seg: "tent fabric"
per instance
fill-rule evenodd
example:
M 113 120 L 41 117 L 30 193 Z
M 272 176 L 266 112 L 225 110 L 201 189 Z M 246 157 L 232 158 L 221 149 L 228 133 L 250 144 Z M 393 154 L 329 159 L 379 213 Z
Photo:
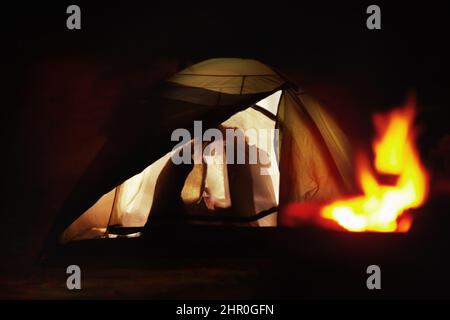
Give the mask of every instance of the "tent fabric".
M 252 59 L 230 58 L 212 58 L 198 63 L 186 68 L 175 75 L 172 79 L 176 78 L 179 75 L 184 75 L 188 74 L 195 75 L 210 75 L 220 77 L 228 75 L 238 76 L 259 75 L 277 75 L 271 68 L 256 60 Z
M 311 98 L 302 93 L 297 93 L 293 91 L 285 91 L 280 102 L 277 124 L 281 131 L 280 144 L 280 204 L 285 204 L 290 202 L 317 201 L 325 200 L 339 196 L 351 187 L 350 183 L 351 179 L 350 172 L 337 167 L 337 163 L 346 163 L 350 157 L 350 148 L 342 132 L 332 132 L 336 135 L 330 134 L 328 130 L 339 130 L 330 116 L 326 114 L 320 105 Z M 345 151 L 342 153 L 336 153 L 341 150 Z M 335 140 L 336 137 L 343 140 Z
M 223 58 L 217 58 L 204 61 L 199 63 L 184 70 L 170 78 L 168 82 L 177 84 L 188 87 L 200 88 L 227 94 L 251 94 L 272 91 L 284 84 L 284 80 L 277 74 L 267 66 L 255 60 L 247 59 Z
M 306 93 L 303 93 L 296 95 L 301 102 L 296 105 L 303 105 L 312 119 L 325 143 L 333 160 L 337 167 L 341 178 L 348 192 L 354 188 L 353 168 L 350 149 L 351 150 L 350 144 L 345 134 L 335 121 L 320 103 L 312 97 Z
M 174 75 L 134 108 L 133 113 L 122 111 L 121 117 L 129 130 L 113 130 L 110 138 L 79 182 L 63 208 L 52 234 L 63 241 L 105 235 L 108 227 L 113 225 L 130 226 L 150 225 L 155 218 L 188 222 L 190 216 L 205 215 L 251 217 L 271 208 L 293 201 L 319 200 L 337 197 L 351 187 L 351 152 L 344 133 L 320 104 L 307 94 L 296 91 L 278 74 L 262 63 L 250 59 L 218 58 L 198 63 Z M 196 165 L 174 165 L 170 160 L 172 144 L 170 134 L 174 129 L 185 128 L 192 132 L 194 120 L 202 120 L 203 130 L 210 128 L 233 128 L 244 131 L 248 129 L 280 129 L 280 145 L 276 143 L 278 137 L 269 137 L 267 142 L 247 140 L 246 151 L 261 150 L 270 160 L 270 166 L 262 169 L 260 164 Z M 258 221 L 252 225 L 276 225 L 275 214 Z M 260 175 L 261 169 L 269 170 L 269 175 Z

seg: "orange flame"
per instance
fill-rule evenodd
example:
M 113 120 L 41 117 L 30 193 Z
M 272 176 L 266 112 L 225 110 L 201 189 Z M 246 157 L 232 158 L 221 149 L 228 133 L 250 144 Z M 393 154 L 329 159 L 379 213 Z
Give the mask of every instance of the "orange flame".
M 419 207 L 425 202 L 428 186 L 428 175 L 420 160 L 415 144 L 415 136 L 413 128 L 413 123 L 415 114 L 414 103 L 410 102 L 405 107 L 394 110 L 387 114 L 375 115 L 374 122 L 378 136 L 373 142 L 374 160 L 374 166 L 378 174 L 396 175 L 396 183 L 392 185 L 379 183 L 367 160 L 367 156 L 360 155 L 357 159 L 357 178 L 363 192 L 361 196 L 336 201 L 322 208 L 321 213 L 322 217 L 335 221 L 342 227 L 350 231 L 359 232 L 367 231 L 384 232 L 407 232 L 412 224 L 412 218 L 405 210 Z

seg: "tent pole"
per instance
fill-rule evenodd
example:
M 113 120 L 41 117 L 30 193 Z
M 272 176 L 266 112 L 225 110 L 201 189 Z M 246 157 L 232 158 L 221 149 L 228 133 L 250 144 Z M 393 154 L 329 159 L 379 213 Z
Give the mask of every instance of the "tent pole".
M 110 214 L 106 228 L 103 237 L 107 237 L 109 233 L 109 228 L 112 218 L 112 216 L 114 209 L 115 208 L 118 194 L 118 190 L 119 186 L 118 185 L 115 189 L 114 197 L 113 202 L 111 209 Z

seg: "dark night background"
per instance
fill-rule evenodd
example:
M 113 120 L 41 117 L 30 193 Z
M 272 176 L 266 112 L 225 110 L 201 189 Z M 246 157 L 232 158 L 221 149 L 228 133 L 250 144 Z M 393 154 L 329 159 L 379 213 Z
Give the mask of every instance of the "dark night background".
M 449 89 L 448 8 L 441 2 L 363 2 L 350 4 L 343 1 L 306 1 L 255 3 L 211 1 L 202 5 L 188 2 L 158 4 L 130 2 L 75 2 L 82 10 L 82 28 L 79 32 L 66 30 L 66 8 L 70 3 L 62 1 L 57 3 L 6 5 L 2 8 L 2 45 L 6 94 L 8 98 L 2 107 L 3 169 L 2 231 L 1 241 L 6 264 L 25 263 L 34 260 L 59 208 L 82 170 L 94 153 L 103 136 L 121 123 L 116 115 L 118 109 L 132 108 L 133 101 L 147 92 L 159 81 L 187 65 L 212 57 L 237 57 L 257 59 L 279 70 L 299 85 L 309 90 L 331 110 L 357 147 L 369 146 L 372 131 L 371 116 L 374 111 L 385 110 L 400 105 L 411 89 L 416 91 L 419 111 L 418 122 L 421 129 L 420 147 L 424 160 L 444 182 L 443 189 L 448 188 L 450 141 L 444 142 L 449 133 L 450 98 Z M 366 9 L 369 4 L 379 4 L 382 14 L 382 30 L 366 29 Z M 448 230 L 449 224 L 440 227 Z

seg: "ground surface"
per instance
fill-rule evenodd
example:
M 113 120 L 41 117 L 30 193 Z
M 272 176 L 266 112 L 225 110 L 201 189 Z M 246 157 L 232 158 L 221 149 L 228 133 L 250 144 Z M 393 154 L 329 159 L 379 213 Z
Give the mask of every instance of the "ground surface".
M 409 234 L 360 234 L 333 232 L 308 228 L 293 229 L 273 228 L 235 228 L 225 227 L 185 226 L 181 227 L 155 227 L 145 238 L 123 239 L 110 239 L 74 242 L 61 248 L 42 264 L 22 269 L 8 270 L 1 273 L 0 290 L 2 298 L 41 299 L 140 299 L 145 298 L 176 299 L 307 298 L 405 298 L 409 297 L 430 298 L 449 298 L 448 255 L 450 243 L 447 234 L 438 230 L 432 233 L 426 233 L 419 229 Z M 382 291 L 369 291 L 366 286 L 366 267 L 372 264 L 380 265 L 382 273 Z M 82 290 L 69 291 L 66 287 L 66 267 L 72 264 L 80 265 L 82 272 Z

